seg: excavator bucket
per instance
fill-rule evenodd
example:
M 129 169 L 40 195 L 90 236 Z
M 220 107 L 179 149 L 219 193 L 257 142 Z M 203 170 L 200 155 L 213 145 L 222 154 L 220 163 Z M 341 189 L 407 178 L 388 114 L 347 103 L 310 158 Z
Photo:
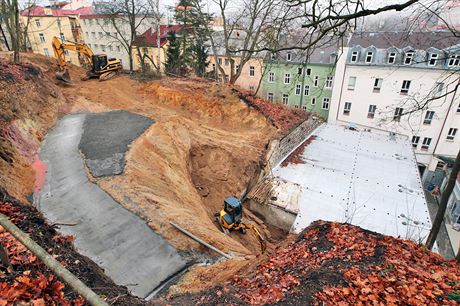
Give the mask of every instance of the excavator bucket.
M 66 69 L 56 72 L 56 77 L 57 79 L 69 84 L 72 83 L 68 69 Z

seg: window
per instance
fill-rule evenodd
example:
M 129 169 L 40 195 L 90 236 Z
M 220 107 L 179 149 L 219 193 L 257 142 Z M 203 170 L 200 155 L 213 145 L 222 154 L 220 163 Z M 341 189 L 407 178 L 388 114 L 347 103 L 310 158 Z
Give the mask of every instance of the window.
M 423 150 L 428 150 L 431 143 L 432 138 L 425 137 L 423 140 L 421 148 Z
M 375 117 L 376 107 L 376 105 L 369 105 L 368 113 L 367 118 L 372 119 Z
M 85 34 L 86 38 L 89 38 L 89 32 L 86 31 Z
M 68 50 L 64 50 L 64 54 L 67 56 L 69 56 L 69 54 Z
M 268 77 L 268 82 L 273 83 L 275 80 L 275 76 L 274 72 L 269 72 Z
M 43 33 L 39 33 L 39 39 L 41 43 L 45 43 L 45 38 Z
M 60 37 L 62 41 L 65 41 L 65 35 L 62 33 L 60 33 Z
M 294 108 L 297 109 L 299 108 L 299 105 L 294 105 Z
M 381 86 L 382 88 L 383 79 L 379 78 L 376 78 L 374 82 L 374 84 L 373 91 L 376 92 L 380 92 Z
M 103 33 L 102 32 L 98 32 L 98 34 L 99 38 L 103 38 Z
M 109 51 L 113 51 L 113 46 L 111 45 L 108 46 Z
M 351 60 L 349 60 L 353 63 L 357 62 L 358 58 L 358 53 L 359 55 L 358 51 L 353 51 L 351 56 Z
M 418 144 L 420 140 L 420 137 L 418 136 L 413 136 L 412 139 L 412 144 L 413 148 L 417 148 Z
M 406 65 L 410 65 L 412 63 L 414 55 L 414 52 L 413 51 L 409 51 L 405 53 L 404 64 Z
M 57 19 L 57 24 L 58 28 L 61 28 L 61 20 L 59 19 Z
M 311 75 L 311 70 L 312 69 L 308 68 L 306 70 L 306 75 L 309 76 Z
M 272 93 L 268 93 L 267 96 L 267 100 L 271 102 L 275 101 L 274 100 L 274 94 Z
M 41 24 L 40 19 L 35 19 L 35 23 L 37 28 L 41 27 Z
M 311 104 L 314 105 L 316 104 L 316 97 L 313 97 L 311 100 Z
M 104 52 L 106 51 L 105 46 L 106 45 L 101 45 L 101 51 Z
M 286 73 L 284 79 L 284 84 L 290 84 L 290 74 L 288 73 Z
M 287 94 L 283 94 L 282 99 L 282 103 L 285 105 L 287 105 L 289 101 L 289 95 Z
M 399 108 L 398 106 L 395 110 L 393 120 L 399 122 L 401 117 L 403 113 L 403 108 Z
M 351 102 L 345 102 L 343 114 L 345 115 L 349 115 L 351 110 Z
M 254 86 L 249 86 L 249 89 L 253 91 L 255 89 Z
M 458 66 L 460 66 L 460 54 L 456 55 L 452 55 L 449 57 L 448 64 L 449 67 Z
M 229 64 L 229 60 L 226 58 L 224 61 L 225 66 L 228 66 Z
M 297 83 L 295 91 L 295 95 L 300 95 L 301 93 L 301 86 L 302 85 L 298 84 Z
M 117 48 L 117 52 L 121 52 L 121 48 L 118 44 Z
M 93 24 L 93 20 L 91 19 L 89 19 L 89 25 L 92 25 Z
M 394 64 L 396 60 L 396 53 L 394 52 L 390 52 L 388 58 L 388 64 Z
M 255 75 L 255 67 L 254 66 L 250 66 L 249 72 L 249 76 L 254 77 Z
M 424 122 L 422 122 L 426 125 L 430 125 L 434 116 L 435 112 L 433 111 L 427 111 L 425 117 Z
M 215 73 L 216 69 L 216 65 L 214 64 L 212 64 L 212 71 L 214 71 Z
M 114 32 L 113 35 L 114 38 L 117 38 L 117 32 Z
M 309 96 L 310 89 L 309 85 L 305 85 L 304 88 L 304 96 Z
M 329 105 L 330 99 L 328 98 L 323 98 L 322 109 L 327 110 L 329 109 Z
M 221 65 L 222 65 L 222 58 L 218 58 L 218 64 Z
M 228 84 L 229 80 L 229 75 L 227 74 L 225 74 L 225 82 L 227 82 Z
M 305 106 L 302 106 L 302 110 L 307 111 L 307 106 L 303 105 Z
M 314 79 L 314 86 L 317 87 L 318 87 L 319 80 L 319 76 L 315 76 Z
M 372 63 L 373 56 L 373 52 L 367 52 L 365 62 L 368 63 Z
M 448 132 L 448 134 L 446 138 L 447 140 L 452 141 L 454 140 L 456 134 L 458 129 L 456 128 L 450 128 Z
M 335 64 L 337 60 L 337 55 L 335 54 L 331 54 L 329 60 L 329 61 L 331 64 Z
M 430 57 L 428 63 L 429 66 L 435 66 L 437 62 L 438 56 L 439 55 L 435 53 L 431 53 L 433 54 L 430 54 Z
M 401 90 L 400 93 L 403 94 L 407 94 L 409 90 L 411 83 L 411 81 L 409 80 L 404 80 L 402 84 Z
M 292 55 L 289 51 L 286 56 L 286 60 L 288 61 L 292 61 Z
M 435 85 L 434 92 L 434 96 L 440 96 L 444 88 L 444 83 L 442 82 L 436 82 Z
M 348 86 L 348 90 L 353 90 L 355 89 L 356 81 L 357 78 L 355 76 L 351 76 L 349 77 Z
M 96 37 L 96 33 L 95 32 L 91 32 L 92 37 L 95 39 Z
M 457 107 L 457 108 L 456 112 L 459 113 L 460 113 L 460 103 Z
M 325 87 L 328 88 L 332 88 L 333 80 L 333 76 L 327 76 Z
M 98 44 L 95 44 L 94 47 L 96 49 L 98 49 Z
M 298 67 L 298 75 L 302 75 L 303 72 L 303 68 L 302 67 Z
M 49 51 L 48 48 L 45 48 L 43 49 L 45 56 L 50 57 Z

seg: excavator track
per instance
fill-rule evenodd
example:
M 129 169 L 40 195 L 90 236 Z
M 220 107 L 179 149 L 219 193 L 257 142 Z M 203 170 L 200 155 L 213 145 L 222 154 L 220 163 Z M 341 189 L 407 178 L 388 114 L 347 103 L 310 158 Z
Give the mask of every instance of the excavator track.
M 105 81 L 115 76 L 118 73 L 115 71 L 111 71 L 104 73 L 99 76 L 99 81 Z

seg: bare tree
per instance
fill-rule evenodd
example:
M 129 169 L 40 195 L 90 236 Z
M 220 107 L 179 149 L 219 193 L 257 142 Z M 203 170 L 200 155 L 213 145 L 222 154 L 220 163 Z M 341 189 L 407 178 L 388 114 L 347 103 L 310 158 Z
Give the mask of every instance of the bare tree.
M 18 0 L 0 0 L 0 12 L 5 23 L 8 33 L 9 31 L 12 48 L 14 55 L 13 54 L 14 63 L 19 63 L 20 61 L 21 31 L 19 19 L 19 7 Z

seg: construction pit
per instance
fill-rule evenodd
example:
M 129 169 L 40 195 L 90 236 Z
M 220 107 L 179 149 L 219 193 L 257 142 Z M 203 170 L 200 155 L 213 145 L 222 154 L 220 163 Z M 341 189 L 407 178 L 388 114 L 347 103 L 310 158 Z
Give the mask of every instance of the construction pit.
M 22 66 L 5 64 L 9 54 L 3 53 L 1 81 L 8 85 L 1 88 L 2 104 L 2 149 L 0 186 L 11 196 L 22 202 L 29 202 L 43 213 L 48 222 L 59 225 L 59 233 L 75 237 L 74 244 L 78 251 L 98 264 L 118 285 L 127 286 L 131 293 L 148 300 L 159 291 L 179 294 L 198 291 L 226 281 L 238 271 L 257 260 L 261 251 L 258 239 L 250 233 L 233 232 L 229 235 L 224 234 L 215 220 L 215 213 L 222 209 L 224 198 L 231 196 L 241 197 L 258 181 L 269 165 L 274 145 L 309 116 L 297 110 L 282 110 L 287 114 L 282 118 L 271 118 L 267 111 L 250 101 L 243 102 L 241 94 L 229 87 L 198 79 L 166 79 L 144 82 L 122 75 L 107 81 L 79 81 L 85 70 L 74 66 L 70 68 L 73 85 L 63 85 L 54 80 L 55 66 L 51 60 L 38 55 L 24 54 Z M 267 224 L 249 210 L 244 208 L 244 219 L 258 228 L 267 242 L 268 252 L 289 233 Z M 230 256 L 227 260 L 174 228 L 172 222 Z M 133 242 L 118 249 L 126 241 Z

